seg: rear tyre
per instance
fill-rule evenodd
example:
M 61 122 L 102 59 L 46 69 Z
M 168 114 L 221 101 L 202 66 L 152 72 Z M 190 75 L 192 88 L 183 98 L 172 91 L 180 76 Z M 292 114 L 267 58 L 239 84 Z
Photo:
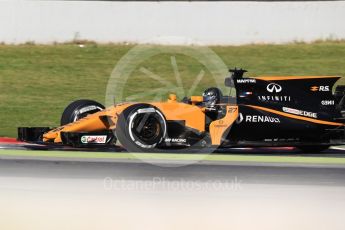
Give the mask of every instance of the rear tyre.
M 307 153 L 318 153 L 328 149 L 331 146 L 327 145 L 315 145 L 313 146 L 300 146 L 298 147 L 302 152 Z
M 73 102 L 66 107 L 61 117 L 61 121 L 60 122 L 61 126 L 74 122 L 78 120 L 87 116 L 87 115 L 95 113 L 100 111 L 104 109 L 105 107 L 101 104 L 95 101 L 91 100 L 81 99 L 83 100 L 78 100 Z
M 166 135 L 167 128 L 166 121 L 162 113 L 155 107 L 151 105 L 145 104 L 136 104 L 129 107 L 122 112 L 119 117 L 117 122 L 116 131 L 116 136 L 122 145 L 127 151 L 136 152 L 154 152 L 158 150 L 157 147 L 164 139 Z

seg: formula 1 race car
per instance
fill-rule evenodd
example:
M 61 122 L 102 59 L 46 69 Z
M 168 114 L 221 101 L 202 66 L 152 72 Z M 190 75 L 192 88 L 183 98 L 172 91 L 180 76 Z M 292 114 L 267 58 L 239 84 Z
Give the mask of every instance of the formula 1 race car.
M 258 77 L 254 78 L 242 77 L 246 70 L 238 69 L 230 70 L 232 76 L 225 78 L 225 85 L 236 92 L 236 96 L 224 96 L 219 88 L 207 88 L 202 96 L 192 96 L 179 102 L 174 94 L 169 95 L 167 101 L 162 102 L 138 103 L 128 102 L 117 104 L 108 108 L 94 101 L 88 100 L 79 100 L 72 103 L 66 108 L 62 115 L 60 127 L 51 129 L 47 127 L 32 128 L 26 127 L 18 128 L 18 139 L 23 141 L 76 147 L 105 146 L 115 145 L 119 142 L 126 150 L 136 152 L 145 152 L 195 148 L 216 147 L 226 148 L 241 147 L 294 146 L 306 152 L 320 152 L 334 145 L 344 144 L 344 116 L 343 110 L 345 106 L 345 86 L 337 86 L 333 95 L 332 88 L 340 77 L 332 76 L 302 76 Z

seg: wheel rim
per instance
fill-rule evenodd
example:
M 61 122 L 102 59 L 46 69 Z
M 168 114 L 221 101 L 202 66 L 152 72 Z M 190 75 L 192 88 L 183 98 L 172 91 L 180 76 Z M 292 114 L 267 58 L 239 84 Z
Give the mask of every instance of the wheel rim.
M 160 111 L 152 107 L 146 107 L 148 108 L 143 107 L 133 111 L 128 116 L 127 124 L 128 132 L 129 137 L 134 144 L 141 148 L 148 149 L 156 148 L 155 147 L 162 142 L 166 134 L 166 123 L 164 117 Z
M 133 127 L 131 127 L 133 131 L 133 134 L 140 140 L 147 144 L 153 144 L 157 142 L 157 139 L 160 139 L 161 128 L 161 124 L 157 118 L 154 114 L 148 114 L 150 115 L 144 114 L 138 114 L 133 120 Z

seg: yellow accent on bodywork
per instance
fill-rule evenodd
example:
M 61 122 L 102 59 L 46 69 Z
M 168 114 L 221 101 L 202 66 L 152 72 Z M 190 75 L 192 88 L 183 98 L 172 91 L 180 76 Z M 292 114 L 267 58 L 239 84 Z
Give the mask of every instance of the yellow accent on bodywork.
M 138 103 L 125 103 L 110 107 L 102 111 L 87 116 L 75 122 L 57 128 L 48 132 L 43 135 L 43 141 L 47 142 L 49 141 L 53 141 L 56 143 L 61 143 L 61 132 L 93 132 L 106 130 L 115 129 L 118 117 L 125 109 L 132 105 Z M 164 115 L 167 120 L 184 120 L 187 127 L 195 129 L 201 132 L 205 131 L 205 116 L 203 108 L 196 106 L 184 103 L 176 102 L 177 103 L 165 102 L 159 102 L 155 103 L 146 103 L 157 107 Z M 106 117 L 105 121 L 104 121 L 103 117 Z
M 301 116 L 288 113 L 279 111 L 272 109 L 264 107 L 251 105 L 244 105 L 258 110 L 261 110 L 272 113 L 282 116 L 294 119 L 306 121 L 318 124 L 336 126 L 344 126 L 345 124 L 343 123 L 328 121 L 320 120 L 312 118 L 306 117 Z
M 156 103 L 149 103 L 151 104 L 159 109 L 164 115 L 167 121 L 168 120 L 184 120 L 187 127 L 195 129 L 201 132 L 205 131 L 205 116 L 203 108 L 197 106 L 184 103 L 174 103 L 158 102 Z
M 47 142 L 52 140 L 56 143 L 62 143 L 61 136 L 61 132 L 76 132 L 80 131 L 85 132 L 93 132 L 114 129 L 116 125 L 117 119 L 117 115 L 122 113 L 123 110 L 133 104 L 131 103 L 125 103 L 114 106 L 108 108 L 99 112 L 86 116 L 86 117 L 69 124 L 62 126 L 48 132 L 43 135 L 43 141 Z M 110 122 L 105 122 L 101 118 L 105 116 L 111 119 Z M 113 126 L 109 126 L 109 123 L 113 124 Z
M 210 127 L 209 127 L 212 145 L 220 145 L 223 137 L 227 129 L 232 126 L 232 125 L 236 120 L 238 116 L 238 106 L 234 106 L 230 105 L 226 107 L 226 112 L 227 110 L 225 117 L 221 119 L 213 121 L 210 125 Z
M 255 79 L 269 81 L 277 81 L 294 80 L 311 79 L 329 78 L 339 78 L 341 77 L 333 76 L 260 76 L 258 77 L 254 77 Z

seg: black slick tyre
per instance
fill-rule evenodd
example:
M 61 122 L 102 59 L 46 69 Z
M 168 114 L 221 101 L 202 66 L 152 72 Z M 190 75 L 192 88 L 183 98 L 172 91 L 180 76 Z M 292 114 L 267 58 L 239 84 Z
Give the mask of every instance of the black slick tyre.
M 147 104 L 135 104 L 125 109 L 119 116 L 116 127 L 116 136 L 122 145 L 127 151 L 134 152 L 154 152 L 158 151 L 157 146 L 164 141 L 166 135 L 167 127 L 165 118 L 161 112 L 155 107 L 151 105 Z
M 61 125 L 62 126 L 76 121 L 87 116 L 87 115 L 95 113 L 100 111 L 104 109 L 105 107 L 101 104 L 95 101 L 91 100 L 81 99 L 83 100 L 78 100 L 73 102 L 67 106 L 62 114 L 60 123 Z

